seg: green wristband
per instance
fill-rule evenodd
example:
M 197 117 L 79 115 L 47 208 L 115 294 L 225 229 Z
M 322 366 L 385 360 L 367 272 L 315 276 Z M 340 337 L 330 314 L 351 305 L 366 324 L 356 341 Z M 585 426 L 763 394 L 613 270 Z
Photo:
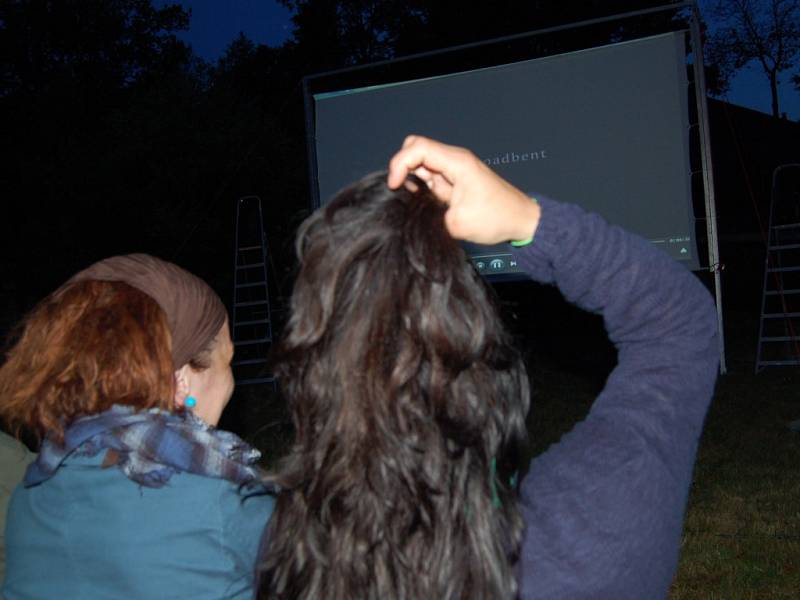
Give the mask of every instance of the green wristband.
M 533 236 L 529 237 L 529 238 L 522 240 L 511 241 L 510 244 L 515 247 L 520 247 L 525 246 L 533 242 Z
M 531 236 L 525 239 L 519 240 L 515 240 L 509 242 L 514 247 L 521 247 L 531 244 L 534 238 L 533 233 Z M 538 204 L 537 200 L 531 196 L 531 201 L 536 204 Z

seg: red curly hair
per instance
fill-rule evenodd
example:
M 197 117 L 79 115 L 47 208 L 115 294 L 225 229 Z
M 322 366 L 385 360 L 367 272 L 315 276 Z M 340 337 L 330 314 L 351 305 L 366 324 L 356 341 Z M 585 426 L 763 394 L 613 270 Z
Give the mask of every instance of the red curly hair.
M 7 359 L 0 369 L 0 415 L 16 433 L 25 427 L 40 438 L 47 434 L 61 444 L 64 430 L 76 417 L 102 412 L 115 404 L 126 404 L 141 409 L 157 408 L 170 409 L 174 393 L 174 370 L 171 354 L 171 336 L 165 313 L 150 296 L 125 283 L 102 281 L 81 281 L 64 286 L 40 302 L 22 323 L 19 338 L 7 355 Z

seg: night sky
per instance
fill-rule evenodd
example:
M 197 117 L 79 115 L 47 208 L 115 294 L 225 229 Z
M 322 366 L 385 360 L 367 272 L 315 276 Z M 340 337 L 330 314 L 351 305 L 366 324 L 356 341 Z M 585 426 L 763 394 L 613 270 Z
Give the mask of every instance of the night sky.
M 190 29 L 180 37 L 191 44 L 196 54 L 207 60 L 213 61 L 223 53 L 227 45 L 242 31 L 252 41 L 278 46 L 292 36 L 291 13 L 275 0 L 181 0 L 180 4 L 192 11 Z M 743 69 L 731 82 L 731 90 L 727 98 L 729 102 L 770 114 L 770 94 L 767 79 L 756 64 Z M 787 81 L 780 90 L 781 111 L 793 120 L 800 120 L 800 94 L 793 87 L 786 76 Z M 700 2 L 701 8 L 709 3 Z

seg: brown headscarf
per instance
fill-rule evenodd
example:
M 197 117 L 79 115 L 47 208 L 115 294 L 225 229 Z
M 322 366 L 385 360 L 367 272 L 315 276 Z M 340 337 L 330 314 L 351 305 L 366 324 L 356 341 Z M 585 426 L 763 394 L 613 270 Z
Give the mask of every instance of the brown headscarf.
M 112 257 L 100 261 L 71 277 L 70 282 L 91 280 L 124 282 L 138 289 L 154 299 L 166 314 L 172 338 L 172 364 L 178 369 L 208 346 L 220 330 L 227 316 L 223 303 L 218 296 L 204 281 L 176 265 L 146 254 L 131 254 Z

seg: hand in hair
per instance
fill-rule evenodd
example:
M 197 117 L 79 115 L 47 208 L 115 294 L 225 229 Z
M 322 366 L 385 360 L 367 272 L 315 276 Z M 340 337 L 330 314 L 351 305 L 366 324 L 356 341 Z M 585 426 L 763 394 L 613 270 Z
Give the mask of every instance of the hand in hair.
M 454 238 L 482 244 L 493 244 L 529 238 L 536 231 L 540 216 L 540 207 L 521 191 L 495 173 L 468 149 L 448 145 L 422 136 L 411 135 L 406 138 L 402 147 L 389 162 L 388 186 L 394 190 L 404 183 L 409 173 L 413 173 L 425 181 L 437 197 L 449 205 L 444 220 L 448 230 Z

